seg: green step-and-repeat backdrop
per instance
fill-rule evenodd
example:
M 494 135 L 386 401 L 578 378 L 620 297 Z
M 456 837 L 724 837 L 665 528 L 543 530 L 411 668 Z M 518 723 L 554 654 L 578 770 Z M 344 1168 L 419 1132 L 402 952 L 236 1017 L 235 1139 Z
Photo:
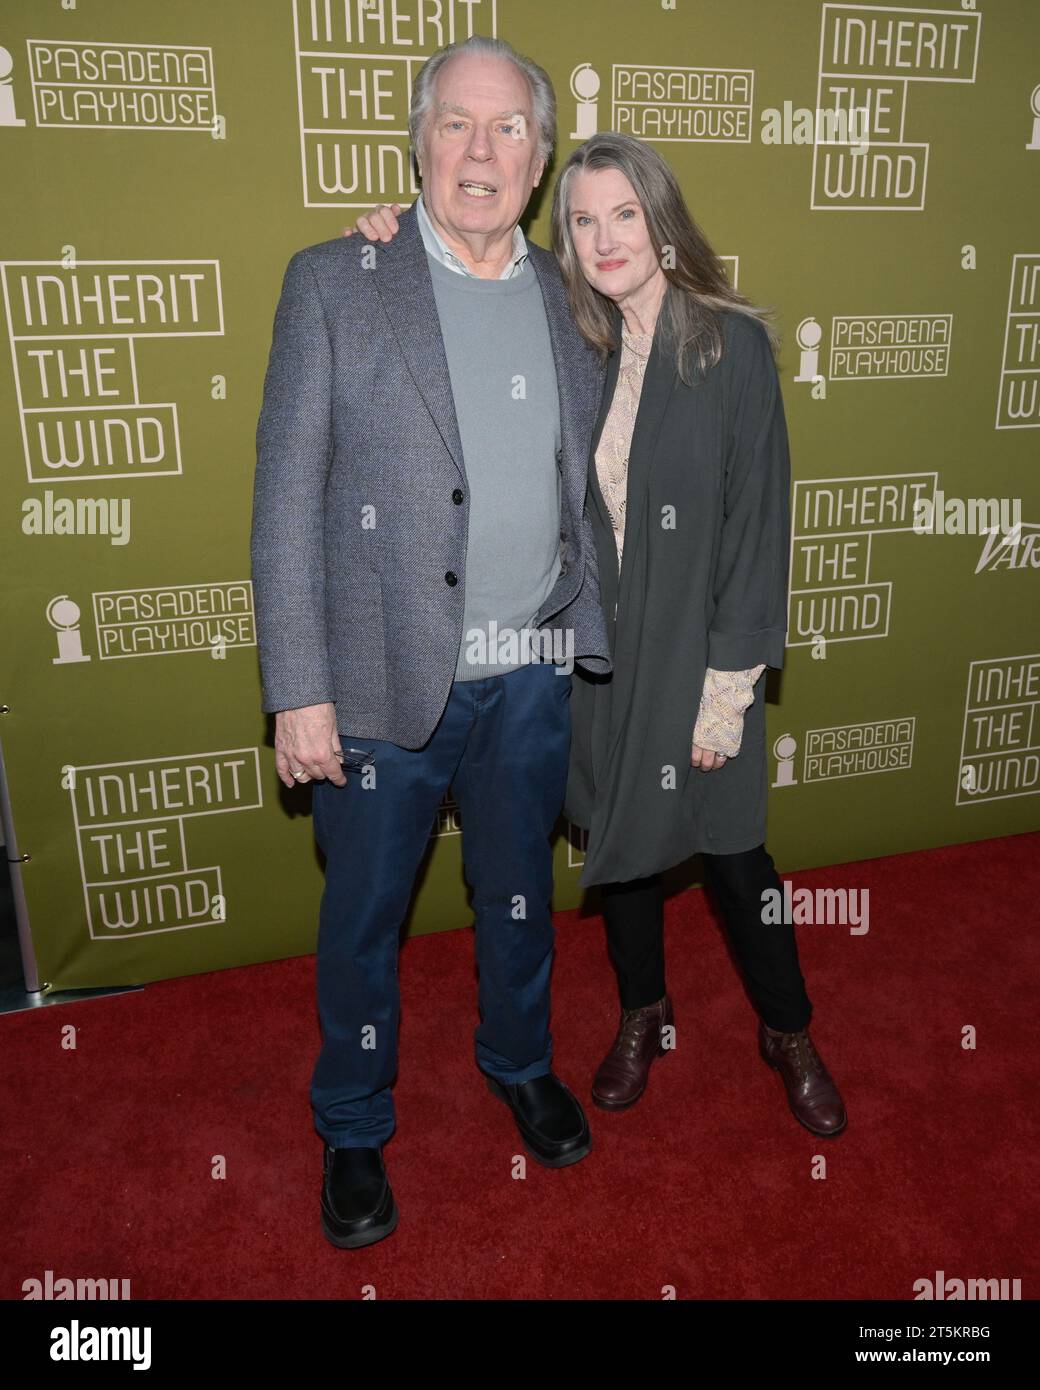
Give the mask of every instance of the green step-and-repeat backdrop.
M 10 351 L 0 367 L 4 624 L 0 735 L 40 980 L 53 989 L 140 982 L 312 951 L 322 882 L 306 790 L 286 791 L 274 775 L 271 719 L 262 713 L 248 549 L 257 416 L 282 272 L 293 251 L 336 235 L 372 203 L 415 198 L 405 121 L 411 81 L 430 52 L 473 31 L 504 37 L 548 69 L 559 95 L 558 164 L 589 133 L 614 128 L 651 142 L 677 171 L 691 207 L 743 293 L 777 310 L 794 479 L 789 645 L 783 677 L 769 676 L 770 848 L 783 871 L 1037 829 L 1040 810 L 1040 6 L 1033 0 L 888 6 L 769 0 L 8 0 L 0 11 L 0 123 L 3 321 Z M 457 807 L 440 809 L 411 922 L 416 932 L 467 924 Z M 557 907 L 577 904 L 581 835 L 564 831 L 557 844 Z M 549 197 L 542 196 L 525 231 L 547 245 Z

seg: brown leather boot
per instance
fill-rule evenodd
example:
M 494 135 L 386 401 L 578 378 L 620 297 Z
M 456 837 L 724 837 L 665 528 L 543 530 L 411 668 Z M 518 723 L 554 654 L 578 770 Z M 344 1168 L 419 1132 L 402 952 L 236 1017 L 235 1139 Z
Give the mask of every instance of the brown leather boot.
M 809 1036 L 808 1030 L 786 1033 L 771 1029 L 760 1020 L 759 1027 L 759 1049 L 764 1061 L 779 1072 L 784 1083 L 790 1108 L 796 1119 L 813 1133 L 821 1137 L 832 1137 L 842 1132 L 848 1122 L 842 1097 Z
M 646 1087 L 650 1068 L 654 1060 L 666 1052 L 661 1043 L 662 1029 L 674 1022 L 671 999 L 666 995 L 653 1005 L 631 1010 L 622 1009 L 620 1022 L 614 1043 L 597 1070 L 592 1089 L 592 1099 L 599 1108 L 618 1110 L 627 1108 L 640 1099 Z

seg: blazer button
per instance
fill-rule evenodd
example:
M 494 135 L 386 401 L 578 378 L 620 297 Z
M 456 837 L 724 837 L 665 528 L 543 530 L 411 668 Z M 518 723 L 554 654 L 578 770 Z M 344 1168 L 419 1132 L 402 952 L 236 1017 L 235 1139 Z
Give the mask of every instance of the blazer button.
M 455 488 L 452 494 L 452 499 L 455 504 L 461 504 L 465 498 L 462 490 L 458 488 Z
M 454 587 L 458 581 L 457 575 L 452 570 L 445 573 L 445 580 L 448 585 Z

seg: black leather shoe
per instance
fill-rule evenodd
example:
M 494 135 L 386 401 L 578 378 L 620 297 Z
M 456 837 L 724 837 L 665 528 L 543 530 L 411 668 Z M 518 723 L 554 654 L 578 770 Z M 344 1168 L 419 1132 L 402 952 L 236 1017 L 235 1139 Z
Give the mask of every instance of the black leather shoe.
M 376 1242 L 391 1234 L 397 1225 L 398 1213 L 379 1149 L 360 1147 L 334 1148 L 326 1143 L 323 1164 L 324 1178 L 321 1199 L 322 1230 L 330 1242 L 339 1248 L 356 1248 Z
M 545 1166 L 557 1168 L 577 1162 L 586 1156 L 591 1148 L 591 1137 L 584 1111 L 576 1098 L 556 1076 L 549 1073 L 524 1083 L 505 1085 L 485 1074 L 489 1089 L 510 1107 L 525 1147 L 532 1157 Z

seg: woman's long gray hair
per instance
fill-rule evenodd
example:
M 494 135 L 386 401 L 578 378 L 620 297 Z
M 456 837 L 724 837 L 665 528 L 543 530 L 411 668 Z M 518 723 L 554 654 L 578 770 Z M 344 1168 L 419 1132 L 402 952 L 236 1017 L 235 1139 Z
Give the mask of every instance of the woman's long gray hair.
M 730 284 L 720 260 L 689 212 L 677 180 L 667 163 L 650 145 L 625 134 L 604 131 L 593 136 L 571 154 L 556 183 L 552 211 L 552 239 L 574 317 L 582 336 L 605 357 L 615 345 L 614 325 L 616 310 L 612 301 L 593 288 L 585 278 L 573 245 L 570 214 L 571 190 L 576 173 L 617 168 L 630 181 L 639 202 L 668 287 L 660 311 L 662 340 L 675 357 L 676 367 L 683 381 L 690 385 L 693 354 L 702 373 L 719 361 L 723 350 L 722 332 L 715 310 L 728 309 L 742 312 L 763 323 L 775 352 L 780 338 L 770 322 L 771 311 L 754 305 Z

